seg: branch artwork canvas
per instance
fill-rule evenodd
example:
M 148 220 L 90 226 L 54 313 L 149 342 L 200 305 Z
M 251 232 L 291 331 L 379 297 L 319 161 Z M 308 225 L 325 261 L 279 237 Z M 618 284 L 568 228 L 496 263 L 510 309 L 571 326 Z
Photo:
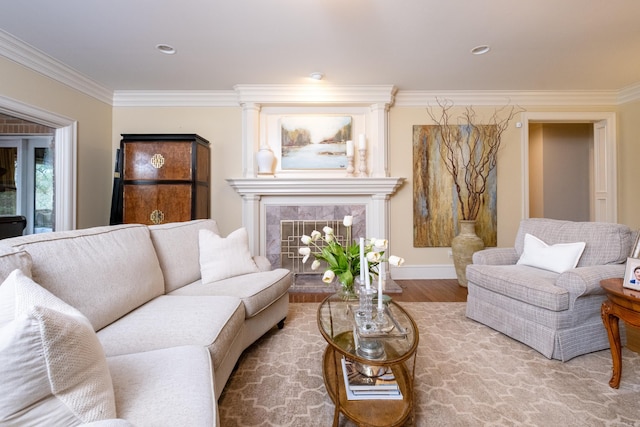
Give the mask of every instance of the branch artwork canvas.
M 281 118 L 281 169 L 343 169 L 347 167 L 346 141 L 351 140 L 352 126 L 352 117 L 348 116 L 293 116 Z
M 460 203 L 454 182 L 444 162 L 440 148 L 441 136 L 438 125 L 414 125 L 413 130 L 413 201 L 414 247 L 450 247 L 452 238 L 457 235 L 459 220 L 462 219 Z M 487 175 L 486 190 L 482 197 L 476 221 L 476 234 L 483 239 L 486 247 L 497 246 L 497 174 L 495 168 Z M 456 131 L 468 136 L 470 128 L 463 125 L 455 125 L 459 128 Z M 466 204 L 467 196 L 464 182 L 461 182 L 461 197 Z M 481 152 L 481 146 L 477 144 L 475 156 Z M 480 137 L 480 142 L 484 143 Z

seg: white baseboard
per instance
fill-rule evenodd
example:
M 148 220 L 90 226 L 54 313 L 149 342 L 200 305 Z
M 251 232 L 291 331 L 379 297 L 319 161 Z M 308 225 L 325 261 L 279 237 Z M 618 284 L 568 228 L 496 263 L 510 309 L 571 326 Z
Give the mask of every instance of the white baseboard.
M 390 274 L 392 279 L 399 280 L 433 279 L 456 279 L 456 275 L 454 265 L 407 265 L 400 267 L 390 267 Z

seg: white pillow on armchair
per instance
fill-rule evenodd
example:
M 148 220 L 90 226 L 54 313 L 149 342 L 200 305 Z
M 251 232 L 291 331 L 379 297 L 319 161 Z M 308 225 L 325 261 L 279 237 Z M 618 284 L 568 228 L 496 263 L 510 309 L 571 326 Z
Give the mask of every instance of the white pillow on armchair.
M 526 265 L 560 273 L 576 267 L 583 252 L 586 245 L 586 242 L 565 243 L 549 245 L 531 234 L 526 233 L 524 239 L 524 248 L 522 254 L 516 264 Z

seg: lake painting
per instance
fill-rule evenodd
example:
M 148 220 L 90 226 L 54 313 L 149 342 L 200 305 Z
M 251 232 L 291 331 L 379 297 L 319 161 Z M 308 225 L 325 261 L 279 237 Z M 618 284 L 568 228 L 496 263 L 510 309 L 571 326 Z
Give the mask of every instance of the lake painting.
M 351 140 L 352 126 L 352 116 L 303 116 L 295 117 L 281 118 L 281 166 L 282 170 L 303 169 L 343 169 L 347 167 L 346 146 L 346 141 Z

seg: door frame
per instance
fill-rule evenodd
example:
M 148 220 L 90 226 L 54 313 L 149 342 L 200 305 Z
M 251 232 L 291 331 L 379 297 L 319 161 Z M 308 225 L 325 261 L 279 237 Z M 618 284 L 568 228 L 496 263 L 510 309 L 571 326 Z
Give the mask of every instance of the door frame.
M 593 201 L 594 221 L 617 223 L 617 159 L 616 116 L 615 112 L 525 112 L 521 114 L 522 134 L 521 140 L 522 182 L 522 218 L 529 218 L 529 123 L 592 123 L 594 127 L 594 153 L 593 160 L 594 180 L 593 193 L 590 197 Z M 596 125 L 601 126 L 604 132 L 595 132 Z
M 76 198 L 77 194 L 77 121 L 0 95 L 0 113 L 47 126 L 56 129 L 54 138 L 55 144 L 54 156 L 55 168 L 55 203 L 55 223 L 54 227 L 55 231 L 75 230 L 76 226 L 77 208 Z

